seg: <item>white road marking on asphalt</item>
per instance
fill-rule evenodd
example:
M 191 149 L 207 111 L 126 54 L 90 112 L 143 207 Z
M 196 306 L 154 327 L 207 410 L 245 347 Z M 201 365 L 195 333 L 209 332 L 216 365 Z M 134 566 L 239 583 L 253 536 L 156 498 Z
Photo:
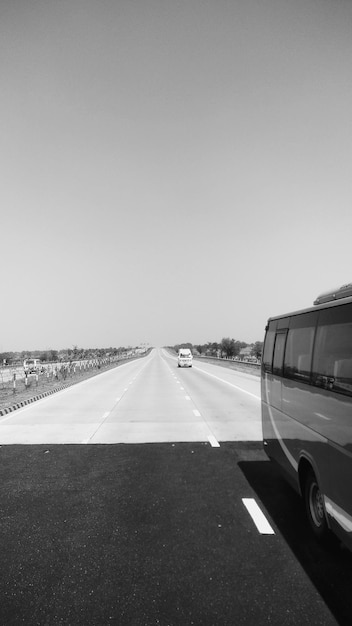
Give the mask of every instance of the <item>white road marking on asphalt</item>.
M 200 412 L 196 409 L 193 409 L 193 412 L 196 417 L 201 417 L 201 416 Z
M 102 421 L 91 435 L 86 439 L 81 442 L 83 443 L 89 443 L 94 437 L 100 428 L 104 423 L 109 416 L 111 412 L 112 411 L 109 411 L 105 412 L 101 419 L 102 419 Z
M 259 507 L 256 501 L 252 498 L 242 498 L 243 503 L 253 520 L 258 530 L 262 534 L 275 534 L 275 533 L 265 516 Z
M 208 440 L 212 447 L 220 447 L 220 445 L 218 441 L 217 440 L 214 435 L 209 435 L 208 438 Z
M 119 402 L 121 398 L 122 397 L 117 397 L 116 400 L 116 402 Z
M 191 400 L 190 396 L 186 395 L 185 398 L 187 400 Z
M 184 387 L 180 387 L 180 390 L 184 390 Z
M 202 369 L 198 367 L 194 366 L 194 370 L 195 369 L 204 373 L 226 384 L 243 392 L 244 393 L 249 395 L 255 398 L 260 401 L 261 397 L 248 391 L 221 378 Z

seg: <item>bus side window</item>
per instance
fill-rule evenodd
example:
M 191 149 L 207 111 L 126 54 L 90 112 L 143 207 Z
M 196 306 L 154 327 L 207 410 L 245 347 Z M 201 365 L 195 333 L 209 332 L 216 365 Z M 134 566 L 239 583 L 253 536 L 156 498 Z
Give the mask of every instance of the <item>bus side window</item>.
M 305 328 L 298 328 L 290 329 L 288 334 L 285 358 L 284 373 L 285 377 L 309 382 L 311 373 L 312 351 L 315 332 L 315 328 L 313 326 Z
M 287 330 L 285 331 L 279 331 L 276 335 L 275 345 L 274 349 L 273 370 L 274 375 L 282 376 L 283 370 L 283 363 L 285 347 L 286 340 L 287 334 Z
M 346 323 L 330 324 L 322 325 L 318 327 L 316 345 L 313 363 L 313 382 L 316 386 L 335 391 L 347 395 L 352 396 L 352 320 Z
M 263 356 L 263 367 L 265 372 L 271 373 L 272 369 L 273 354 L 275 337 L 275 330 L 269 327 L 265 337 L 265 340 Z

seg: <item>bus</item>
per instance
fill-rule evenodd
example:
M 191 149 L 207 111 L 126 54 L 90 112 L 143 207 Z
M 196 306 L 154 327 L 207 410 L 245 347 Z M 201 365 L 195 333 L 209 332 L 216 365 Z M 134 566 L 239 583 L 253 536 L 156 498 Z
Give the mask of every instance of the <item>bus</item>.
M 263 439 L 264 450 L 269 458 L 277 463 L 285 477 L 303 498 L 309 524 L 315 536 L 322 541 L 328 541 L 334 534 L 352 551 L 352 282 L 332 291 L 321 294 L 310 308 L 269 318 L 266 329 L 261 370 L 261 396 Z

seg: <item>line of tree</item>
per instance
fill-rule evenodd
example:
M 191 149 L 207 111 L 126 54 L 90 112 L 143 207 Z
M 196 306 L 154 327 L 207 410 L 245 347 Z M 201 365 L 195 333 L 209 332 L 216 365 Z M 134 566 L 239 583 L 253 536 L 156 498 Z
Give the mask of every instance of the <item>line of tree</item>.
M 244 348 L 249 348 L 248 355 L 257 359 L 261 359 L 263 345 L 263 341 L 257 341 L 251 344 L 228 337 L 223 337 L 220 343 L 216 342 L 208 342 L 205 344 L 198 344 L 186 343 L 178 344 L 169 347 L 173 348 L 177 353 L 180 348 L 189 348 L 195 354 L 206 356 L 214 356 L 222 358 L 231 358 L 238 357 Z

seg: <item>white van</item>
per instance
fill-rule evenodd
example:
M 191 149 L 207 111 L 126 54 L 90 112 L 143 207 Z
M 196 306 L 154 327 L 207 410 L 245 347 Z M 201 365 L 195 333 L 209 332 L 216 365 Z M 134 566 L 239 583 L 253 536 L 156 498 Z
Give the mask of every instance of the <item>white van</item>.
M 33 359 L 25 359 L 23 363 L 24 371 L 28 374 L 35 373 L 39 373 L 43 371 L 43 367 L 40 360 L 35 358 Z
M 179 349 L 178 356 L 178 367 L 192 367 L 192 360 L 193 358 L 191 350 L 187 348 L 181 348 L 183 349 Z

